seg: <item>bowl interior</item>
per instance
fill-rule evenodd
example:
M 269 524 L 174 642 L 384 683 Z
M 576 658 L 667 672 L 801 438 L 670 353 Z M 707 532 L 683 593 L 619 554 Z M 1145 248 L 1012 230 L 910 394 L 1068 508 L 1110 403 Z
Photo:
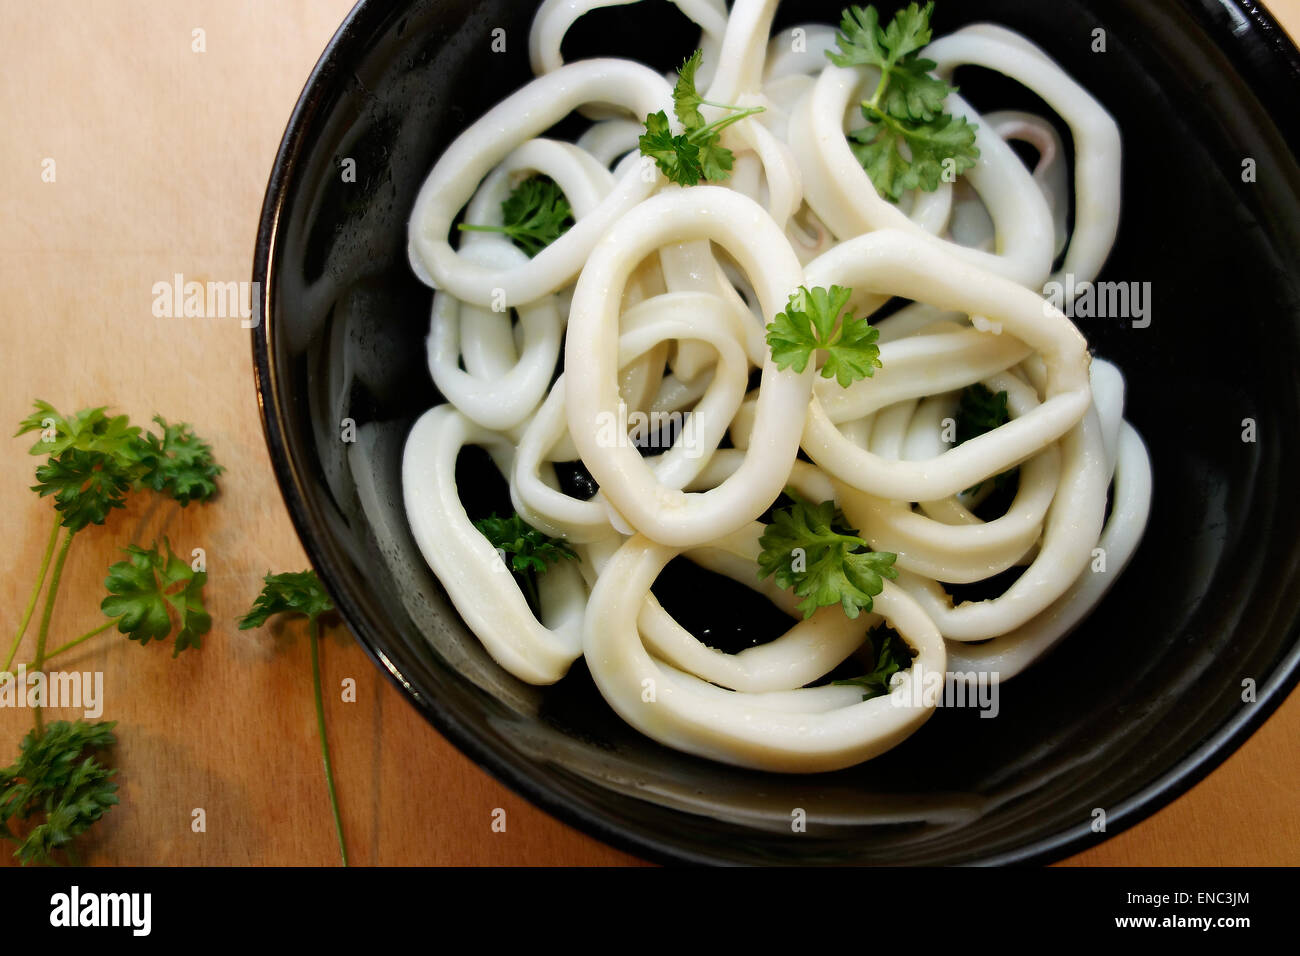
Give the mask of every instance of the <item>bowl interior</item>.
M 528 79 L 527 32 L 535 5 L 505 0 L 431 0 L 360 4 L 317 68 L 290 125 L 268 192 L 256 264 L 266 320 L 254 343 L 268 435 L 282 487 L 310 554 L 359 639 L 440 729 L 493 772 L 556 814 L 616 844 L 654 858 L 743 862 L 943 863 L 1051 858 L 1092 840 L 1093 809 L 1104 808 L 1113 834 L 1192 784 L 1274 708 L 1296 679 L 1298 503 L 1291 493 L 1300 450 L 1288 437 L 1300 415 L 1295 369 L 1300 355 L 1300 206 L 1295 97 L 1300 88 L 1293 47 L 1232 4 L 1175 0 L 939 3 L 936 35 L 980 19 L 1005 24 L 1037 41 L 1114 114 L 1124 135 L 1124 200 L 1120 237 L 1101 279 L 1150 283 L 1150 326 L 1117 319 L 1078 319 L 1097 354 L 1118 362 L 1128 380 L 1127 415 L 1149 443 L 1156 480 L 1152 516 L 1141 550 L 1102 606 L 1052 654 L 1001 688 L 998 719 L 981 719 L 976 709 L 943 709 L 906 744 L 860 767 L 824 776 L 786 777 L 728 768 L 667 750 L 633 731 L 605 705 L 581 662 L 554 688 L 525 686 L 496 667 L 462 623 L 410 538 L 402 505 L 399 461 L 413 419 L 439 401 L 423 355 L 431 293 L 409 273 L 405 226 L 417 189 L 441 152 L 466 125 Z M 566 56 L 628 54 L 667 71 L 692 50 L 696 35 L 673 6 L 652 0 L 590 14 L 566 41 Z M 980 109 L 1035 107 L 1034 97 L 991 73 L 961 71 L 962 92 Z M 797 20 L 835 22 L 839 3 L 803 2 Z M 791 833 L 792 809 L 807 810 L 807 833 Z M 467 456 L 461 467 L 471 485 L 482 464 Z M 506 53 L 490 49 L 497 28 L 505 29 Z M 1092 51 L 1096 29 L 1105 30 L 1106 52 Z M 1255 441 L 1242 441 L 1245 419 L 1255 421 Z M 1242 181 L 1245 159 L 1254 159 L 1255 181 Z M 1242 702 L 1247 680 L 1254 681 L 1256 702 Z M 777 26 L 797 22 L 789 3 Z

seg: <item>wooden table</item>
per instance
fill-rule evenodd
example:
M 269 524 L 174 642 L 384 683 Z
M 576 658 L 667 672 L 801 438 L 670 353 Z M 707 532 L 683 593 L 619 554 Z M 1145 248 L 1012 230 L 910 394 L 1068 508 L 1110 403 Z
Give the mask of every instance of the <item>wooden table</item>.
M 300 87 L 352 0 L 123 0 L 94 4 L 70 0 L 4 0 L 0 44 L 5 133 L 0 142 L 0 296 L 4 317 L 0 340 L 6 375 L 0 422 L 17 423 L 38 396 L 67 411 L 107 402 L 143 423 L 155 412 L 194 423 L 227 468 L 219 504 L 185 510 L 144 499 L 79 538 L 72 550 L 52 630 L 55 644 L 99 624 L 104 571 L 123 545 L 167 534 L 178 549 L 205 548 L 209 566 L 208 606 L 216 623 L 202 650 L 171 660 L 169 645 L 140 647 L 110 632 L 65 657 L 60 667 L 104 671 L 105 718 L 118 720 L 121 806 L 106 816 L 86 852 L 96 864 L 334 864 L 337 857 L 315 733 L 307 643 L 297 628 L 241 633 L 231 623 L 255 596 L 263 573 L 306 566 L 273 476 L 254 399 L 248 334 L 235 319 L 154 318 L 152 286 L 179 273 L 192 280 L 246 280 L 269 166 Z M 322 647 L 326 690 L 355 677 L 356 702 L 329 693 L 327 707 L 346 830 L 355 862 L 379 864 L 627 864 L 634 860 L 562 825 L 495 782 L 432 730 L 340 628 Z M 1071 864 L 1300 864 L 1300 762 L 1295 761 L 1300 695 L 1295 695 L 1209 779 L 1150 820 L 1070 860 Z M 49 534 L 52 508 L 28 491 L 34 466 L 26 438 L 10 440 L 0 460 L 0 512 L 5 546 L 0 552 L 0 643 L 6 651 Z M 31 711 L 0 709 L 0 763 L 11 760 Z M 1300 26 L 1300 0 L 1273 0 L 1294 31 Z M 506 833 L 491 828 L 495 808 L 507 810 Z M 205 810 L 206 831 L 191 828 L 195 808 Z M 44 182 L 45 159 L 54 159 L 54 182 Z M 34 626 L 18 659 L 30 660 Z M 199 29 L 206 51 L 194 52 Z

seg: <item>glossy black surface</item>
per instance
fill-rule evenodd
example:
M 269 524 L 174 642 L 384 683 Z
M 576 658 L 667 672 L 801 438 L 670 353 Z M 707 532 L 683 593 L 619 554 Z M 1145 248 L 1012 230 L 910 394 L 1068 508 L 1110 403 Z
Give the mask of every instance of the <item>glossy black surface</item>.
M 830 775 L 785 778 L 722 767 L 661 748 L 628 728 L 602 701 L 581 663 L 554 689 L 528 688 L 501 672 L 466 631 L 406 533 L 398 475 L 403 438 L 413 419 L 438 400 L 423 361 L 430 295 L 408 272 L 405 223 L 416 191 L 441 150 L 466 124 L 528 78 L 526 40 L 532 5 L 505 0 L 390 3 L 360 3 L 318 65 L 290 123 L 268 190 L 255 263 L 265 318 L 253 345 L 268 440 L 284 494 L 310 555 L 359 640 L 439 729 L 495 774 L 555 814 L 622 847 L 655 859 L 723 862 L 902 863 L 1046 861 L 1105 838 L 1090 831 L 1093 808 L 1105 808 L 1111 835 L 1174 798 L 1224 758 L 1283 698 L 1297 678 L 1297 505 L 1300 331 L 1299 58 L 1273 22 L 1248 3 L 1168 0 L 940 3 L 936 33 L 984 18 L 1018 29 L 1043 46 L 1115 114 L 1125 138 L 1125 191 L 1120 240 L 1102 278 L 1152 282 L 1153 321 L 1143 330 L 1112 319 L 1079 320 L 1098 354 L 1117 360 L 1129 378 L 1128 414 L 1150 444 L 1157 487 L 1151 523 L 1135 561 L 1104 605 L 1050 657 L 1002 688 L 999 719 L 982 721 L 974 710 L 943 710 L 900 748 L 864 766 Z M 657 1 L 595 13 L 575 34 L 566 53 L 662 51 L 654 65 L 670 68 L 695 41 L 674 8 Z M 963 70 L 963 93 L 985 110 L 1033 103 L 999 78 Z M 836 3 L 800 3 L 799 20 L 834 19 Z M 809 811 L 808 833 L 789 832 L 793 807 Z M 507 54 L 488 52 L 495 27 L 507 29 Z M 1257 420 L 1258 442 L 1241 441 L 1244 418 Z M 345 418 L 358 423 L 358 442 L 339 440 Z M 1106 30 L 1107 52 L 1090 52 L 1096 28 Z M 1258 702 L 1242 703 L 1242 681 L 1256 683 Z M 1244 158 L 1256 161 L 1256 182 L 1241 181 Z M 343 182 L 346 158 L 356 160 L 357 182 Z

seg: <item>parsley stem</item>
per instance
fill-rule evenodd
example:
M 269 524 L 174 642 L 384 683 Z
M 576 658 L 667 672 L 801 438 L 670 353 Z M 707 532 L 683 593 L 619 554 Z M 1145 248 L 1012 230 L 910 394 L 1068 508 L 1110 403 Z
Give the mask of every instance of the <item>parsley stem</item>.
M 55 559 L 38 632 L 35 657 L 33 663 L 33 670 L 42 670 L 45 662 L 45 647 L 47 642 L 49 629 L 63 569 L 76 532 L 69 529 Z M 39 706 L 35 710 L 35 720 L 38 733 L 43 732 L 42 710 Z
M 318 646 L 320 637 L 318 621 L 314 615 L 309 621 L 309 638 L 311 654 L 314 699 L 317 724 L 331 805 L 343 866 L 348 867 L 348 858 L 341 819 L 330 752 L 326 735 Z
M 56 513 L 52 530 L 40 566 L 36 584 L 30 596 L 19 625 L 18 630 L 10 649 L 2 670 L 8 671 L 12 663 L 32 616 L 47 574 L 52 556 L 56 545 L 61 523 Z
M 39 670 L 43 666 L 46 658 L 45 650 L 51 621 L 63 570 L 75 532 L 69 529 L 58 552 L 50 579 L 38 632 L 35 658 L 32 666 Z
M 712 136 L 719 134 L 728 127 L 744 119 L 765 111 L 765 107 L 754 107 L 735 112 L 703 127 L 688 131 L 687 136 L 688 140 L 697 144 L 708 141 Z M 735 107 L 723 107 L 735 110 Z
M 57 656 L 106 631 L 117 623 L 116 619 L 111 619 L 79 637 L 46 654 L 45 661 L 47 662 Z M 31 663 L 30 667 L 34 667 L 35 662 Z
M 733 105 L 720 103 L 708 100 L 701 97 L 698 102 L 702 105 L 709 106 L 730 111 L 737 111 L 744 108 Z M 762 111 L 764 107 L 752 107 L 747 109 L 751 112 Z
M 889 85 L 891 73 L 891 66 L 887 65 L 881 69 L 881 77 L 871 99 L 863 105 L 880 114 L 879 104 Z

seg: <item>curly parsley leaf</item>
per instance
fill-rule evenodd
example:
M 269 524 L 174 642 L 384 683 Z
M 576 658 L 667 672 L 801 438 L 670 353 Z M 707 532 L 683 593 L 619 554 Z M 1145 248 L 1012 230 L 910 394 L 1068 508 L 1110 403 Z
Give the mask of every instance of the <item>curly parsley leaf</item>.
M 571 228 L 575 221 L 572 208 L 560 187 L 548 177 L 534 176 L 521 181 L 502 204 L 503 226 L 492 226 L 461 224 L 458 228 L 463 231 L 495 232 L 504 234 L 530 257 L 534 257 Z
M 161 435 L 150 432 L 144 439 L 144 449 L 141 453 L 142 474 L 140 480 L 142 484 L 158 492 L 167 494 L 185 508 L 191 501 L 208 502 L 217 492 L 216 478 L 225 470 L 214 462 L 211 446 L 198 437 L 187 423 L 168 424 L 162 416 L 155 416 L 154 421 L 162 430 Z
M 700 161 L 699 148 L 685 135 L 673 135 L 667 115 L 662 111 L 646 116 L 646 132 L 639 137 L 640 153 L 653 159 L 670 181 L 686 186 L 697 185 L 704 176 L 704 171 Z
M 516 513 L 508 518 L 501 518 L 494 514 L 490 517 L 476 522 L 475 526 L 498 551 L 508 556 L 513 570 L 517 572 L 545 572 L 549 566 L 563 559 L 577 560 L 578 556 L 568 544 L 560 539 L 550 537 L 529 525 Z
M 964 389 L 961 394 L 956 421 L 956 442 L 960 444 L 993 430 L 1009 422 L 1008 395 L 1006 391 L 993 392 L 985 386 L 977 383 Z
M 917 123 L 897 119 L 867 103 L 862 107 L 869 124 L 850 134 L 852 151 L 881 193 L 894 202 L 898 202 L 906 191 L 916 189 L 933 192 L 945 178 L 946 168 L 954 176 L 975 165 L 980 152 L 974 147 L 976 127 L 966 121 L 945 114 L 929 122 Z
M 124 415 L 110 417 L 104 407 L 86 409 L 66 417 L 48 402 L 37 400 L 34 411 L 20 423 L 18 435 L 37 430 L 42 435 L 29 451 L 33 455 L 48 455 L 47 462 L 37 468 L 35 490 L 43 497 L 53 495 L 63 525 L 75 532 L 90 524 L 102 524 L 111 509 L 123 507 L 127 492 L 144 486 L 169 495 L 184 506 L 193 500 L 207 502 L 217 492 L 216 479 L 225 470 L 214 462 L 211 448 L 186 423 L 170 424 L 159 415 L 154 418 L 162 433 L 144 433 Z
M 131 489 L 135 476 L 132 466 L 125 464 L 119 456 L 103 451 L 89 451 L 71 446 L 36 469 L 37 484 L 30 487 L 42 497 L 53 496 L 61 524 L 74 533 L 91 524 L 102 525 L 112 509 L 124 507 L 126 493 Z
M 914 3 L 899 11 L 886 28 L 881 29 L 875 7 L 851 7 L 845 10 L 837 40 L 841 52 L 827 51 L 828 57 L 839 66 L 871 66 L 881 70 L 884 87 L 878 104 L 891 116 L 927 122 L 942 113 L 944 102 L 951 88 L 930 73 L 936 66 L 934 61 L 920 57 L 919 51 L 931 41 L 929 19 L 933 9 L 933 2 L 921 9 Z
M 851 7 L 845 10 L 836 41 L 840 52 L 826 51 L 829 58 L 839 66 L 874 66 L 882 74 L 871 99 L 861 104 L 867 126 L 850 134 L 852 150 L 881 194 L 895 203 L 910 189 L 934 191 L 944 179 L 950 180 L 975 164 L 980 152 L 974 145 L 977 126 L 943 112 L 944 100 L 956 89 L 931 74 L 937 63 L 920 56 L 920 50 L 930 42 L 933 2 L 921 8 L 914 2 L 898 12 L 887 27 L 881 28 L 875 7 Z
M 984 385 L 977 383 L 964 389 L 961 394 L 956 418 L 955 437 L 958 445 L 991 431 L 1007 423 L 1010 419 L 1007 391 L 994 393 Z M 1014 468 L 995 476 L 995 489 L 1001 489 L 1018 475 L 1018 469 Z M 963 492 L 968 495 L 976 494 L 984 483 L 980 482 Z
M 871 551 L 867 542 L 846 526 L 844 517 L 831 500 L 814 505 L 789 488 L 785 493 L 794 501 L 790 507 L 774 510 L 772 522 L 760 537 L 759 578 L 773 576 L 778 585 L 805 599 L 797 605 L 807 619 L 821 607 L 840 604 L 846 616 L 854 620 L 861 611 L 872 611 L 873 597 L 883 590 L 883 578 L 896 578 L 895 554 Z
M 112 509 L 124 507 L 125 496 L 135 484 L 144 447 L 139 428 L 130 425 L 127 416 L 108 416 L 105 407 L 86 409 L 66 417 L 48 402 L 37 399 L 33 413 L 21 422 L 17 435 L 37 430 L 42 435 L 28 451 L 34 456 L 47 455 L 47 461 L 36 469 L 37 484 L 31 487 L 42 497 L 53 496 L 61 524 L 74 533 L 91 524 L 103 524 Z
M 169 543 L 164 538 L 165 556 L 154 547 L 147 549 L 131 544 L 125 550 L 129 558 L 111 566 L 104 585 L 110 594 L 101 602 L 101 609 L 107 617 L 117 619 L 118 631 L 145 646 L 152 640 L 163 640 L 171 633 L 173 625 L 171 613 L 175 613 L 179 626 L 173 645 L 173 657 L 190 648 L 200 648 L 202 635 L 211 629 L 211 616 L 206 612 L 202 592 L 207 579 L 206 572 L 196 571 L 173 553 Z
M 16 436 L 35 431 L 42 435 L 29 450 L 30 455 L 57 457 L 70 448 L 105 454 L 111 457 L 124 468 L 137 464 L 142 447 L 140 441 L 141 428 L 130 425 L 127 415 L 108 416 L 106 407 L 84 409 L 69 417 L 63 415 L 48 402 L 37 400 L 32 414 L 20 422 Z
M 249 612 L 239 619 L 238 626 L 241 630 L 261 627 L 272 615 L 284 613 L 305 615 L 310 621 L 315 621 L 319 616 L 334 609 L 334 604 L 314 571 L 309 569 L 301 572 L 268 573 L 264 579 L 264 586 Z
M 718 145 L 716 138 L 700 143 L 698 154 L 702 172 L 702 178 L 708 182 L 724 182 L 729 179 L 734 167 L 734 155 L 731 150 Z
M 791 368 L 802 374 L 816 350 L 825 350 L 826 358 L 821 370 L 822 378 L 833 378 L 844 388 L 856 381 L 874 375 L 874 369 L 883 365 L 879 359 L 878 330 L 870 326 L 867 319 L 854 317 L 851 311 L 845 311 L 853 290 L 833 285 L 829 290 L 820 287 L 802 288 L 791 296 L 786 311 L 778 314 L 767 327 L 766 341 L 779 368 Z
M 706 123 L 699 108 L 706 103 L 697 91 L 695 78 L 702 61 L 702 50 L 697 50 L 679 67 L 678 78 L 673 90 L 674 113 L 685 130 L 691 130 L 704 127 Z
M 684 132 L 674 135 L 667 114 L 662 110 L 646 116 L 646 131 L 639 139 L 640 153 L 652 159 L 669 180 L 684 186 L 694 186 L 702 181 L 723 182 L 729 178 L 734 165 L 734 153 L 720 145 L 720 134 L 727 127 L 747 117 L 763 111 L 764 107 L 746 108 L 716 103 L 703 99 L 696 88 L 695 80 L 702 58 L 702 50 L 697 51 L 682 64 L 673 92 L 674 112 Z M 707 124 L 700 108 L 707 105 L 728 111 L 728 115 Z
M 112 778 L 116 772 L 101 765 L 95 754 L 115 744 L 114 721 L 91 724 L 79 720 L 74 723 L 60 721 L 49 723 L 41 734 L 31 730 L 21 742 L 18 761 L 0 771 L 0 836 L 19 844 L 13 855 L 23 864 L 54 862 L 53 853 L 67 849 L 75 838 L 85 832 L 119 801 Z M 35 820 L 39 821 L 22 836 L 11 826 L 11 822 Z
M 860 677 L 834 681 L 835 685 L 859 686 L 863 692 L 863 700 L 888 695 L 891 690 L 891 681 L 894 674 L 908 670 L 912 664 L 912 651 L 906 643 L 883 623 L 873 628 L 867 638 L 867 646 L 873 650 L 875 661 L 872 671 Z

